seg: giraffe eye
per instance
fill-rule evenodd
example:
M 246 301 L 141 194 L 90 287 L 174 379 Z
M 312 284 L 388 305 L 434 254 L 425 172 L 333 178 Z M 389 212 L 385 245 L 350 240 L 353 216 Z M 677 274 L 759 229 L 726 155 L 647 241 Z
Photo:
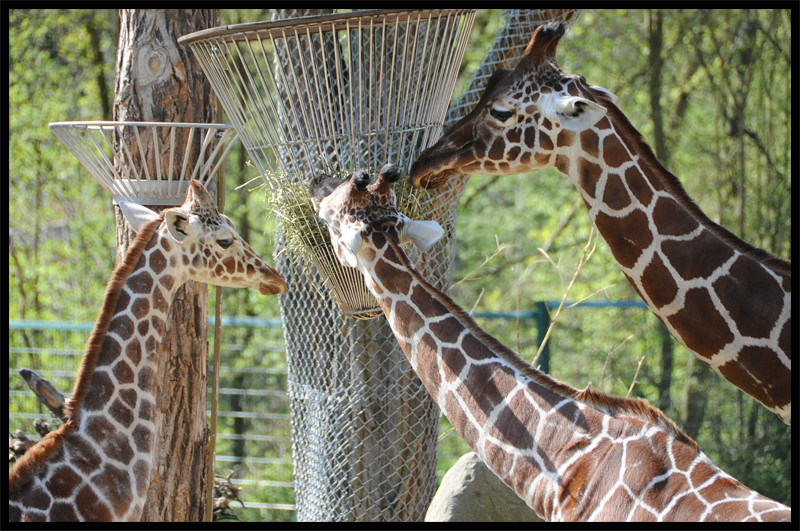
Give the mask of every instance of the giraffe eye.
M 217 240 L 217 242 L 223 249 L 227 249 L 228 248 L 233 244 L 233 240 L 231 239 L 219 239 L 221 240 Z
M 490 110 L 490 115 L 496 119 L 501 122 L 505 122 L 514 115 L 514 111 L 507 110 L 500 108 L 495 107 Z

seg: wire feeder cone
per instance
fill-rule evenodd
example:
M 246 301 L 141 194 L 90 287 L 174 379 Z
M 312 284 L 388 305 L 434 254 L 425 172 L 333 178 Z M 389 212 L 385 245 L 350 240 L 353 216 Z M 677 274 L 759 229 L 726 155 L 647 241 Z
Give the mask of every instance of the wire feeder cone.
M 112 197 L 115 203 L 123 200 L 151 206 L 176 206 L 182 204 L 191 179 L 199 180 L 214 195 L 216 191 L 213 180 L 238 135 L 232 125 L 220 124 L 113 121 L 71 121 L 49 123 L 50 129 L 64 144 Z M 152 157 L 155 161 L 155 169 L 144 163 Z
M 349 317 L 357 319 L 371 319 L 383 314 L 373 296 L 363 286 L 363 278 L 357 269 L 341 267 L 335 254 L 329 245 L 323 245 L 312 250 L 313 256 L 312 261 L 317 270 L 325 280 L 326 285 L 340 310 Z

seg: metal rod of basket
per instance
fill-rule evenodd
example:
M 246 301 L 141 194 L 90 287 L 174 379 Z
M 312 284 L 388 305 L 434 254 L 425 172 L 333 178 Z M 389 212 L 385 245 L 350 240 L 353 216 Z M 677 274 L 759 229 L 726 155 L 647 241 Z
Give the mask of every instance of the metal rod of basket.
M 237 135 L 235 128 L 227 124 L 101 121 L 55 122 L 48 124 L 51 130 L 79 160 L 105 190 L 110 193 L 115 203 L 122 199 L 149 206 L 177 206 L 183 203 L 190 179 L 198 179 L 213 193 L 213 179 L 233 145 Z M 149 165 L 140 163 L 155 154 L 155 169 L 151 172 Z M 127 168 L 125 173 L 119 168 Z

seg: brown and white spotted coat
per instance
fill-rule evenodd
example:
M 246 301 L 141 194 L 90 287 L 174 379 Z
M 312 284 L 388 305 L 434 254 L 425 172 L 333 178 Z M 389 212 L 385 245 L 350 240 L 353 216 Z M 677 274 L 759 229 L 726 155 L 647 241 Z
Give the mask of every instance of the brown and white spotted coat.
M 583 77 L 562 73 L 554 54 L 565 27 L 559 23 L 538 28 L 516 70 L 495 71 L 477 107 L 420 156 L 410 169 L 413 185 L 434 188 L 442 185 L 451 174 L 516 174 L 553 166 L 564 172 L 579 190 L 593 220 L 629 282 L 671 334 L 727 380 L 766 406 L 788 424 L 791 420 L 791 263 L 751 246 L 711 220 L 688 197 L 677 178 L 660 165 L 653 152 L 615 103 L 617 97 L 602 88 L 588 86 Z
M 157 410 L 156 366 L 169 307 L 177 289 L 189 279 L 216 285 L 253 288 L 266 295 L 286 293 L 287 286 L 279 274 L 262 260 L 236 232 L 228 218 L 218 213 L 210 195 L 198 181 L 192 181 L 183 206 L 157 214 L 145 208 L 127 204 L 121 205 L 126 216 L 138 233 L 114 273 L 106 290 L 102 308 L 86 349 L 70 401 L 69 420 L 30 449 L 10 472 L 9 497 L 9 520 L 14 521 L 138 521 L 152 475 Z
M 312 180 L 310 189 L 316 211 L 329 227 L 331 241 L 342 263 L 359 269 L 380 305 L 400 345 L 426 387 L 458 432 L 487 465 L 541 516 L 549 520 L 721 521 L 744 520 L 790 520 L 790 508 L 759 495 L 719 469 L 662 413 L 645 402 L 608 396 L 588 388 L 581 392 L 538 371 L 476 325 L 466 312 L 418 275 L 400 245 L 409 240 L 425 252 L 444 232 L 435 222 L 414 221 L 397 212 L 390 184 L 400 175 L 398 166 L 385 168 L 374 184 L 364 172 L 355 175 L 334 189 L 332 178 L 321 175 Z

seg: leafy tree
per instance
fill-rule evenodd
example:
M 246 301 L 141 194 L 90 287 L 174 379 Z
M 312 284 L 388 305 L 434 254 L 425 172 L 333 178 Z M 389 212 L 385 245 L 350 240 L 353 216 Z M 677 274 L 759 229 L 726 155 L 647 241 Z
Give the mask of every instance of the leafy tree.
M 47 124 L 52 121 L 108 118 L 108 90 L 113 79 L 113 55 L 118 25 L 115 12 L 88 10 L 9 10 L 9 198 L 10 247 L 9 252 L 9 314 L 14 318 L 93 320 L 114 260 L 111 203 L 102 190 L 49 130 Z

